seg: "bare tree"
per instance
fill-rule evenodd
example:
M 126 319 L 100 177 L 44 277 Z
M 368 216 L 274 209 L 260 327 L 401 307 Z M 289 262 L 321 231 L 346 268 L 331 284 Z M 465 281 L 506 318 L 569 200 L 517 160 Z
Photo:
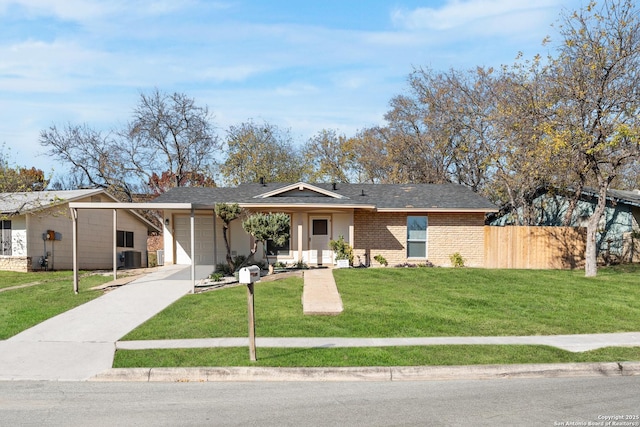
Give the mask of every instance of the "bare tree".
M 128 177 L 128 169 L 121 156 L 120 144 L 113 134 L 104 135 L 100 132 L 89 128 L 86 124 L 82 125 L 68 124 L 60 129 L 54 125 L 40 132 L 40 144 L 48 150 L 48 154 L 69 167 L 69 174 L 75 182 L 92 187 L 103 188 L 122 200 L 131 201 L 132 199 L 134 185 Z
M 212 124 L 213 117 L 206 106 L 202 107 L 197 105 L 194 99 L 182 93 L 167 94 L 156 89 L 149 94 L 141 93 L 139 104 L 133 111 L 134 117 L 124 134 L 126 145 L 122 148 L 125 161 L 134 171 L 148 183 L 154 182 L 153 174 L 165 176 L 172 180 L 175 187 L 193 185 L 197 186 L 204 182 L 211 183 L 213 156 L 220 146 Z
M 334 130 L 330 130 L 324 129 L 309 139 L 303 151 L 304 157 L 311 168 L 309 180 L 316 182 L 342 182 L 344 183 L 356 181 L 355 172 L 355 164 L 354 139 L 349 139 L 344 135 L 340 135 Z
M 104 188 L 121 200 L 133 201 L 133 193 L 151 191 L 158 193 L 176 186 L 214 186 L 212 168 L 213 158 L 220 145 L 213 129 L 212 116 L 206 107 L 197 106 L 194 100 L 183 94 L 168 95 L 156 90 L 149 94 L 141 94 L 139 104 L 134 111 L 134 118 L 125 129 L 106 133 L 95 130 L 85 124 L 81 125 L 68 124 L 60 129 L 54 125 L 40 133 L 40 144 L 47 149 L 48 154 L 68 167 L 68 175 L 56 185 L 63 187 L 71 185 Z

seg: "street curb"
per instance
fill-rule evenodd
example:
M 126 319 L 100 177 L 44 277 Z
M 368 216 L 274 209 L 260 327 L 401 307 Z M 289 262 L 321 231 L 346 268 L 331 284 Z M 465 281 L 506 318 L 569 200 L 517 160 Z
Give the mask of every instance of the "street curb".
M 640 376 L 640 362 L 608 362 L 604 363 L 537 364 L 497 365 L 439 366 L 362 367 L 289 368 L 255 367 L 205 367 L 183 368 L 118 368 L 110 369 L 88 380 L 90 381 L 115 382 L 243 382 L 261 381 L 265 382 L 288 381 L 292 382 L 311 381 L 325 382 L 346 381 L 434 381 L 457 380 L 477 380 L 523 378 L 587 377 Z

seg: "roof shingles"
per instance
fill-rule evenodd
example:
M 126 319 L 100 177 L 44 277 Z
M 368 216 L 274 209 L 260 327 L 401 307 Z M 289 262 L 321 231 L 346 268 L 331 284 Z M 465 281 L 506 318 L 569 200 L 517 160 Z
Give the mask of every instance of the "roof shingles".
M 426 210 L 497 211 L 496 205 L 462 185 L 450 184 L 336 184 L 335 191 L 332 184 L 311 184 L 327 192 L 334 193 L 344 197 L 336 198 L 318 193 L 317 197 L 309 196 L 307 192 L 299 197 L 292 197 L 289 191 L 286 197 L 277 196 L 277 190 L 290 187 L 292 183 L 270 183 L 268 184 L 243 184 L 234 188 L 225 187 L 209 188 L 180 187 L 174 188 L 155 199 L 155 203 L 191 203 L 199 205 L 213 206 L 217 203 L 237 203 L 243 205 L 287 206 L 296 205 L 321 205 L 374 207 L 384 210 L 422 209 Z M 276 194 L 265 198 L 255 197 L 275 190 Z M 300 183 L 303 187 L 307 184 Z

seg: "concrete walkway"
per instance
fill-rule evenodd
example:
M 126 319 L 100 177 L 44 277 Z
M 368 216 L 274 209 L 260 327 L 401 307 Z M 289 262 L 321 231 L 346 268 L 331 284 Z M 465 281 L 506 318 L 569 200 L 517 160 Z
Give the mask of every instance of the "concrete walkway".
M 306 315 L 337 315 L 343 312 L 343 304 L 334 279 L 333 274 L 331 269 L 326 268 L 324 269 L 315 269 L 305 270 L 303 274 L 304 286 L 302 299 L 303 305 L 303 313 Z
M 640 333 L 636 332 L 624 333 L 572 335 L 537 336 L 459 337 L 430 337 L 408 338 L 339 338 L 335 337 L 321 338 L 278 338 L 256 337 L 256 347 L 289 348 L 326 348 L 361 347 L 418 346 L 451 345 L 541 345 L 555 347 L 572 352 L 582 352 L 607 347 L 629 347 L 640 346 Z M 211 338 L 204 339 L 160 340 L 132 341 L 120 341 L 116 343 L 116 349 L 131 350 L 173 348 L 202 348 L 225 347 L 239 347 L 248 346 L 248 338 Z
M 0 380 L 85 380 L 107 369 L 111 368 L 115 349 L 115 342 L 163 309 L 192 290 L 192 283 L 189 279 L 189 270 L 185 271 L 185 266 L 167 266 L 89 302 L 45 321 L 4 341 L 0 341 Z

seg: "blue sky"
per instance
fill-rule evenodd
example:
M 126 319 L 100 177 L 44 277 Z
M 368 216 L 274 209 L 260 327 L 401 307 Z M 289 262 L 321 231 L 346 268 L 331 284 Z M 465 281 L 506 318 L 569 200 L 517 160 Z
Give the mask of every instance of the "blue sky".
M 49 172 L 63 169 L 45 156 L 38 140 L 40 131 L 53 124 L 82 123 L 106 131 L 125 125 L 142 92 L 157 88 L 166 92 L 184 92 L 212 110 L 221 137 L 229 126 L 253 119 L 289 129 L 296 141 L 303 142 L 322 129 L 334 129 L 349 136 L 364 128 L 382 123 L 390 99 L 406 90 L 406 78 L 414 67 L 430 67 L 437 70 L 464 69 L 513 63 L 519 50 L 529 57 L 548 50 L 540 44 L 545 35 L 555 36 L 554 24 L 562 11 L 579 9 L 586 0 L 365 0 L 263 0 L 0 0 L 0 143 L 9 148 L 14 163 L 23 166 L 35 166 Z

